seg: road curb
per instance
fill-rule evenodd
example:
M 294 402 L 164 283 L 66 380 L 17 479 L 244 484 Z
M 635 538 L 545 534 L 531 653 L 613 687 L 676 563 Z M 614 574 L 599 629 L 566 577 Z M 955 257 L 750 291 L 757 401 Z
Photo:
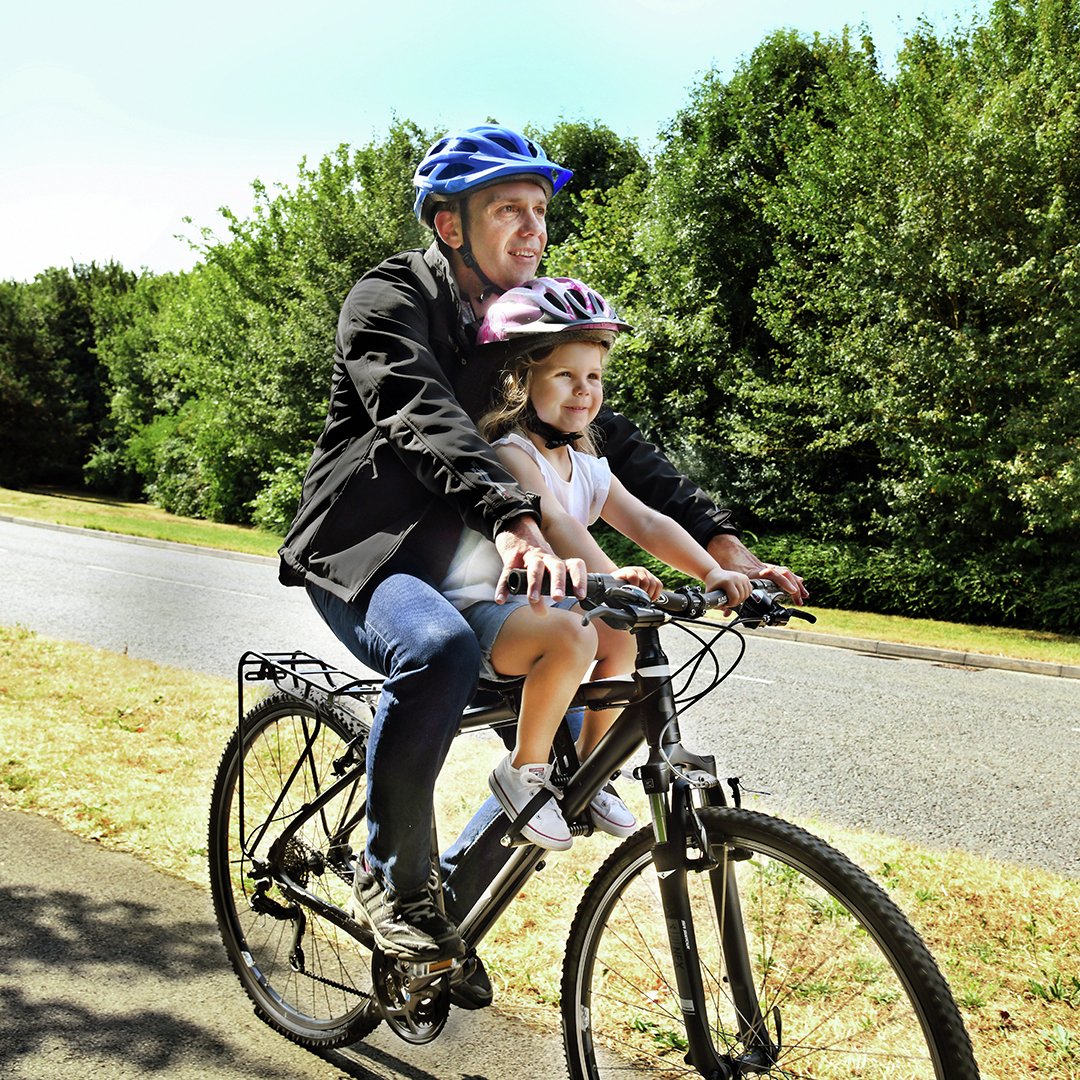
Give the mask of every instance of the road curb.
M 1074 679 L 1080 679 L 1080 666 L 1060 664 L 931 647 L 847 637 L 786 628 L 759 628 L 753 634 L 784 640 L 848 649 L 871 654 L 988 669 L 1006 670 L 1034 674 Z
M 846 649 L 884 656 L 954 664 L 976 668 L 1003 670 L 1080 680 L 1080 666 L 1068 665 L 882 641 L 811 632 L 787 628 L 760 628 L 754 631 L 755 636 L 763 636 L 784 640 Z M 0 514 L 0 521 L 61 531 L 93 534 L 119 541 L 161 548 L 170 548 L 222 558 L 273 566 L 279 561 L 275 558 L 215 548 L 53 523 Z
M 159 548 L 173 548 L 193 553 L 206 554 L 215 557 L 261 564 L 277 566 L 277 558 L 167 540 L 113 532 L 106 530 L 80 527 L 29 519 L 0 513 L 0 521 L 58 531 L 88 534 L 128 543 Z

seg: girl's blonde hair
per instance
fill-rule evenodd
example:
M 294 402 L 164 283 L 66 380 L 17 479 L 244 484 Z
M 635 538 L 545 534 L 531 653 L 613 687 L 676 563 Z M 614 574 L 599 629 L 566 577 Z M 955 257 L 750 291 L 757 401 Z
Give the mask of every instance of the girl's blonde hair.
M 530 410 L 529 398 L 534 369 L 549 358 L 559 346 L 574 341 L 584 340 L 596 344 L 606 356 L 614 336 L 605 332 L 583 331 L 579 333 L 559 333 L 557 341 L 543 341 L 509 359 L 500 374 L 496 386 L 497 403 L 479 419 L 477 426 L 482 436 L 489 442 L 494 442 L 512 432 L 527 437 L 526 418 Z M 574 444 L 575 449 L 599 457 L 599 432 L 595 424 L 590 424 Z

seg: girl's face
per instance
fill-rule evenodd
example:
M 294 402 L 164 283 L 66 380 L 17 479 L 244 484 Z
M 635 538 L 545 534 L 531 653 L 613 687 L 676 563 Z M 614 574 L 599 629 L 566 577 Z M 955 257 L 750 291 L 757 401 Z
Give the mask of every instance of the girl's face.
M 587 341 L 576 341 L 560 345 L 544 360 L 532 368 L 529 396 L 534 411 L 541 420 L 566 433 L 583 431 L 595 418 L 603 401 L 602 378 L 602 362 L 606 352 L 600 344 Z

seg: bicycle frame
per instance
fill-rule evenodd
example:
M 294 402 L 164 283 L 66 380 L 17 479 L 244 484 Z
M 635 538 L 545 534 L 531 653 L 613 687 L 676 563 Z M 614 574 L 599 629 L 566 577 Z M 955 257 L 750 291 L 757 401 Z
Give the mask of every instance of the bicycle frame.
M 686 883 L 688 872 L 708 872 L 721 909 L 737 913 L 739 900 L 733 868 L 712 863 L 694 812 L 693 790 L 702 791 L 705 805 L 724 805 L 726 800 L 714 773 L 714 760 L 690 753 L 682 745 L 668 659 L 660 644 L 659 631 L 665 617 L 643 618 L 635 631 L 638 658 L 632 684 L 588 683 L 582 685 L 572 705 L 607 704 L 624 706 L 619 717 L 566 783 L 561 804 L 569 821 L 584 815 L 593 796 L 621 766 L 645 744 L 649 758 L 635 772 L 648 798 L 655 841 L 653 852 L 689 1048 L 688 1060 L 705 1076 L 732 1076 L 732 1066 L 716 1056 L 709 1033 L 705 993 L 698 964 Z M 359 680 L 304 653 L 264 654 L 248 652 L 240 660 L 238 676 L 242 730 L 244 682 L 269 680 L 296 697 L 333 707 L 354 698 L 368 701 L 379 691 L 379 680 Z M 775 1051 L 767 1035 L 753 984 L 742 920 L 724 919 L 722 947 L 732 994 L 738 1010 L 744 1046 L 754 1048 L 741 1060 L 769 1060 Z M 468 945 L 476 946 L 491 930 L 548 853 L 528 844 L 518 847 L 458 927 Z M 316 796 L 276 839 L 265 861 L 280 868 L 281 854 L 298 829 L 363 777 L 364 763 L 356 763 Z M 279 870 L 275 879 L 287 899 L 314 912 L 364 942 L 365 932 L 346 912 L 324 901 Z M 487 729 L 515 718 L 514 708 L 504 702 L 467 711 L 459 732 Z M 335 826 L 324 820 L 323 827 L 333 844 L 345 844 L 363 819 L 360 809 Z M 240 828 L 245 850 L 254 851 L 269 822 L 246 834 L 240 786 Z M 316 723 L 289 782 L 298 774 L 319 730 Z M 699 859 L 688 855 L 688 842 L 702 851 Z
M 711 862 L 690 796 L 691 782 L 705 791 L 707 804 L 724 805 L 725 798 L 714 773 L 714 760 L 690 753 L 682 745 L 668 659 L 661 646 L 658 629 L 662 618 L 635 631 L 638 648 L 633 695 L 604 737 L 566 783 L 561 801 L 564 815 L 570 821 L 582 814 L 597 791 L 645 742 L 649 752 L 648 761 L 634 772 L 648 796 L 655 839 L 653 854 L 689 1046 L 688 1060 L 705 1076 L 732 1076 L 731 1066 L 716 1056 L 709 1033 L 705 992 L 698 964 L 686 882 L 687 872 L 709 871 L 713 892 L 719 890 L 726 910 L 738 912 L 738 891 L 731 862 L 720 868 Z M 722 947 L 745 1046 L 752 1048 L 741 1060 L 770 1060 L 776 1051 L 767 1035 L 753 982 L 742 919 L 726 919 L 723 928 Z M 547 854 L 541 849 L 528 845 L 518 848 L 460 926 L 461 935 L 471 946 L 479 942 L 494 925 Z M 583 705 L 600 698 L 617 703 L 618 696 L 602 683 L 584 684 L 572 704 Z M 700 860 L 687 857 L 687 837 L 702 837 Z

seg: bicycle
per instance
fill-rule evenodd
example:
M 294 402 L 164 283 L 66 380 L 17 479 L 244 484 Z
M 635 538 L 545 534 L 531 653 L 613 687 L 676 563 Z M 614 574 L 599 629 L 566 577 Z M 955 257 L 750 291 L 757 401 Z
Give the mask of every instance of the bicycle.
M 725 597 L 683 588 L 650 601 L 644 592 L 602 575 L 589 575 L 585 619 L 602 618 L 637 636 L 637 668 L 631 679 L 582 685 L 574 704 L 623 709 L 606 736 L 584 762 L 577 762 L 567 730 L 557 739 L 555 780 L 573 833 L 590 833 L 587 804 L 615 772 L 643 748 L 648 757 L 632 771 L 647 797 L 652 820 L 610 853 L 583 892 L 568 938 L 561 985 L 561 1015 L 567 1066 L 573 1080 L 619 1077 L 841 1077 L 968 1080 L 979 1076 L 968 1036 L 947 984 L 922 940 L 886 893 L 846 857 L 802 828 L 741 805 L 740 783 L 719 780 L 713 757 L 696 755 L 681 744 L 680 709 L 708 694 L 734 670 L 746 648 L 740 629 L 783 624 L 797 614 L 760 587 L 728 623 L 704 619 L 706 609 L 724 606 Z M 214 785 L 209 822 L 210 876 L 216 914 L 228 955 L 259 1015 L 280 1033 L 312 1049 L 351 1045 L 385 1022 L 407 1042 L 425 1043 L 439 1036 L 449 1011 L 450 985 L 466 971 L 460 960 L 416 965 L 386 957 L 347 912 L 355 861 L 363 849 L 366 722 L 380 689 L 379 679 L 359 679 L 306 653 L 245 653 L 238 665 L 238 726 L 225 749 Z M 532 811 L 527 806 L 503 837 L 513 852 L 489 889 L 459 926 L 471 949 L 482 941 L 548 853 L 525 843 L 517 830 Z M 461 733 L 513 722 L 514 693 L 504 687 L 498 704 L 472 707 L 461 717 Z M 686 627 L 702 648 L 673 674 L 658 633 L 665 623 Z M 723 671 L 713 647 L 730 633 L 739 638 L 738 656 Z M 273 683 L 276 692 L 246 711 L 243 687 L 254 682 Z

